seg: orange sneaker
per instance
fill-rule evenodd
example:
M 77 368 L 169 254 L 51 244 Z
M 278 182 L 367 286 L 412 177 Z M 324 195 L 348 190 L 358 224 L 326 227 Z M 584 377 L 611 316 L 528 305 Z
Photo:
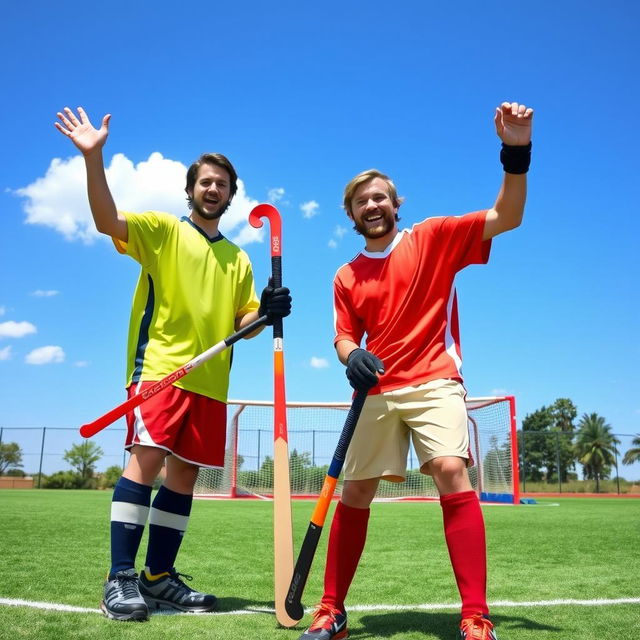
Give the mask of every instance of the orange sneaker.
M 489 619 L 480 615 L 476 615 L 462 619 L 460 624 L 459 635 L 459 640 L 498 640 L 492 623 Z
M 346 612 L 321 603 L 314 612 L 311 626 L 300 636 L 298 640 L 342 640 L 348 638 L 347 621 Z

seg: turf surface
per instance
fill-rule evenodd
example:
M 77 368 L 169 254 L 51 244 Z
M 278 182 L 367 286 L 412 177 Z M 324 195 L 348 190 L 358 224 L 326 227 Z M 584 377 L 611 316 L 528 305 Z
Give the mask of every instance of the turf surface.
M 240 640 L 272 638 L 297 639 L 309 616 L 295 630 L 278 629 L 273 613 L 272 554 L 272 503 L 264 501 L 195 501 L 191 521 L 178 562 L 178 570 L 194 576 L 193 587 L 217 594 L 220 600 L 219 615 L 154 615 L 148 623 L 119 623 L 106 620 L 97 612 L 109 558 L 109 518 L 110 492 L 0 490 L 0 547 L 4 564 L 0 576 L 0 638 L 130 638 L 145 637 Z M 640 500 L 578 498 L 539 500 L 537 506 L 484 506 L 489 549 L 489 599 L 500 640 L 556 639 L 603 640 L 632 636 L 640 625 L 639 553 L 640 525 Z M 348 599 L 351 638 L 375 638 L 453 640 L 458 617 L 458 596 L 444 543 L 440 508 L 437 503 L 373 504 L 367 547 Z M 320 596 L 330 512 L 305 595 L 305 604 L 310 608 Z M 307 500 L 293 503 L 296 552 L 304 535 L 314 504 Z M 89 611 L 52 611 L 27 605 L 9 606 L 10 600 L 61 604 Z M 634 599 L 629 603 L 597 604 L 622 599 Z

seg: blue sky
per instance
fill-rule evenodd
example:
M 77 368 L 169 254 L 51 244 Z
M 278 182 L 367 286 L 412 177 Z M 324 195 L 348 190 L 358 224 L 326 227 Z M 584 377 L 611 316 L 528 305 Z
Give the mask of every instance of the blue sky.
M 241 242 L 253 260 L 258 289 L 268 278 L 268 244 L 247 233 L 243 217 L 256 202 L 274 200 L 283 215 L 283 278 L 294 294 L 294 313 L 285 325 L 286 394 L 290 400 L 345 401 L 350 390 L 332 347 L 331 283 L 335 271 L 362 246 L 340 207 L 343 186 L 357 172 L 374 166 L 392 176 L 404 201 L 401 226 L 410 226 L 430 215 L 457 214 L 492 206 L 502 178 L 492 114 L 502 100 L 517 100 L 535 108 L 532 169 L 524 226 L 495 240 L 490 264 L 468 268 L 458 278 L 465 376 L 470 396 L 514 394 L 520 418 L 559 397 L 571 397 L 580 412 L 602 414 L 617 433 L 640 433 L 638 314 L 638 126 L 638 6 L 627 2 L 458 3 L 374 2 L 180 4 L 113 2 L 105 8 L 62 9 L 43 2 L 15 3 L 4 8 L 0 42 L 5 98 L 0 104 L 4 143 L 0 146 L 2 233 L 0 240 L 0 426 L 74 426 L 93 419 L 123 400 L 125 342 L 130 302 L 139 268 L 90 230 L 82 164 L 72 144 L 52 127 L 57 110 L 82 104 L 96 125 L 105 113 L 113 113 L 105 156 L 116 201 L 121 208 L 158 208 L 183 216 L 183 169 L 203 151 L 221 151 L 233 160 L 244 186 L 223 231 Z M 236 348 L 230 397 L 269 400 L 272 393 L 271 339 L 267 333 Z M 620 471 L 622 476 L 640 478 L 638 465 Z

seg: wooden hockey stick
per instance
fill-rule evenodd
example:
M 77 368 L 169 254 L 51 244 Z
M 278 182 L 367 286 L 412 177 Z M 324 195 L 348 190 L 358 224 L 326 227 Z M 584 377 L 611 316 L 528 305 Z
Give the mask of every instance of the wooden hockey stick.
M 290 480 L 284 370 L 283 329 L 282 317 L 275 320 L 273 326 L 274 348 L 274 577 L 276 618 L 279 624 L 285 627 L 293 627 L 299 621 L 290 617 L 285 608 L 285 601 L 289 583 L 293 570 L 293 547 Z M 253 227 L 260 228 L 263 224 L 262 217 L 269 218 L 273 288 L 282 287 L 281 242 L 281 219 L 278 210 L 270 204 L 259 204 L 250 212 L 249 221 Z

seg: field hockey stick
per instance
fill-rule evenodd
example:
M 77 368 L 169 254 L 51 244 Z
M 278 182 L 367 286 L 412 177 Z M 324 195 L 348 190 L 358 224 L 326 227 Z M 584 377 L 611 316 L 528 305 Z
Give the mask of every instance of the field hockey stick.
M 80 426 L 80 433 L 84 438 L 89 438 L 120 418 L 186 375 L 191 371 L 232 345 L 239 340 L 250 334 L 267 322 L 267 316 L 263 315 L 243 328 L 224 339 L 194 358 L 178 369 L 140 393 L 133 396 L 129 399 L 94 421 Z
M 273 325 L 274 351 L 274 535 L 274 582 L 276 618 L 279 624 L 285 627 L 293 627 L 300 620 L 289 617 L 284 606 L 289 580 L 293 570 L 293 545 L 287 423 L 284 370 L 283 327 L 282 318 L 275 318 Z M 260 228 L 263 224 L 262 218 L 268 218 L 270 223 L 270 237 L 272 273 L 272 287 L 277 288 L 282 287 L 281 242 L 281 219 L 278 210 L 270 204 L 259 204 L 250 212 L 249 221 L 253 227 Z
M 327 514 L 344 462 L 345 456 L 357 424 L 363 406 L 367 396 L 367 392 L 358 391 L 353 400 L 347 416 L 333 457 L 328 470 L 314 511 L 299 553 L 286 598 L 285 608 L 289 616 L 298 621 L 303 618 L 304 612 L 301 600 Z

